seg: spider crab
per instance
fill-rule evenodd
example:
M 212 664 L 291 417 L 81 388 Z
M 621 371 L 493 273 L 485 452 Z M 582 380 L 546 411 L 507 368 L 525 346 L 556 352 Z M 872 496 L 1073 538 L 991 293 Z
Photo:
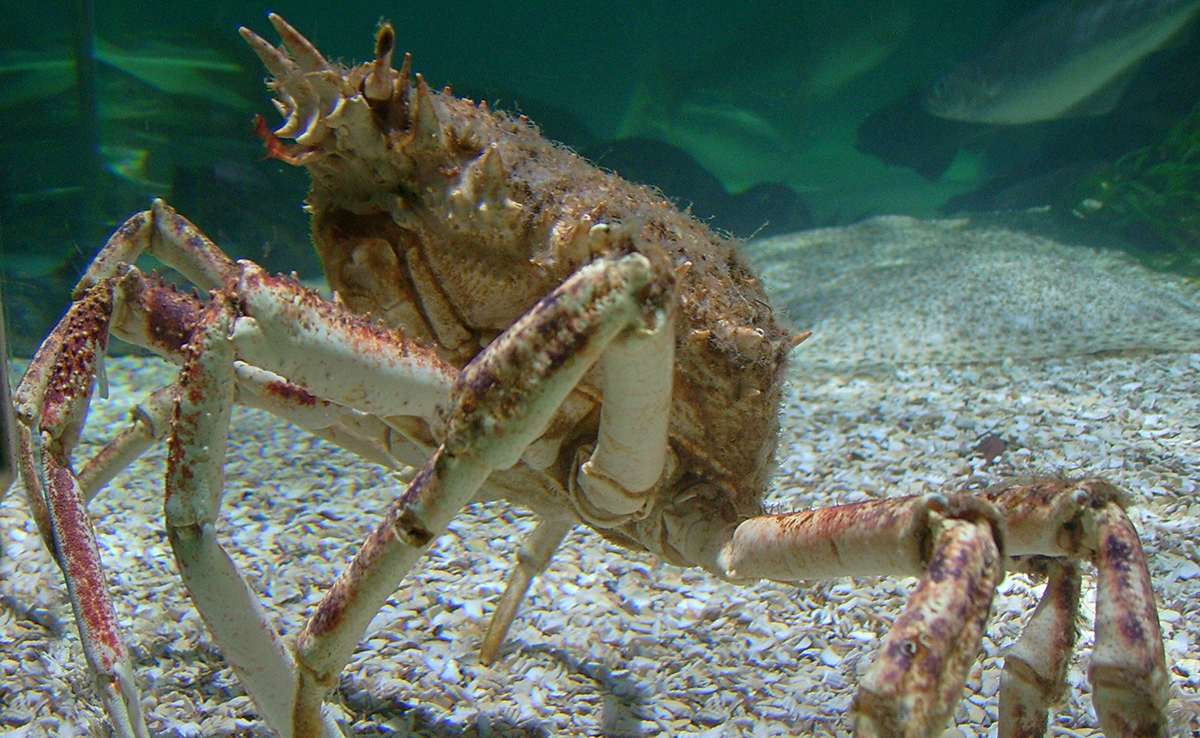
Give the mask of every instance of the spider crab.
M 493 659 L 522 597 L 570 528 L 583 523 L 614 543 L 735 581 L 808 579 L 863 574 L 916 575 L 920 584 L 886 636 L 851 708 L 856 736 L 937 735 L 946 726 L 979 650 L 995 589 L 1008 568 L 1046 575 L 1046 593 L 1007 658 L 1000 699 L 1001 736 L 1042 735 L 1050 706 L 1065 689 L 1084 562 L 1097 569 L 1096 640 L 1089 673 L 1103 730 L 1109 737 L 1164 735 L 1167 680 L 1157 612 L 1142 549 L 1119 491 L 1102 480 L 1044 480 L 964 494 L 911 496 L 786 514 L 767 514 L 761 503 L 772 471 L 786 358 L 799 339 L 780 326 L 737 247 L 648 189 L 634 186 L 542 138 L 530 123 L 429 88 L 406 58 L 394 69 L 394 30 L 380 26 L 373 61 L 349 69 L 330 63 L 294 29 L 272 14 L 281 47 L 241 29 L 268 69 L 285 124 L 267 138 L 269 154 L 309 170 L 313 239 L 336 297 L 328 301 L 295 281 L 231 259 L 162 201 L 120 226 L 83 276 L 69 311 L 41 346 L 17 392 L 24 480 L 35 519 L 63 572 L 91 671 L 118 736 L 147 736 L 129 660 L 111 604 L 85 501 L 156 439 L 168 439 L 165 527 L 188 593 L 267 724 L 284 736 L 338 735 L 323 703 L 374 615 L 415 562 L 463 506 L 477 499 L 506 498 L 533 510 L 541 520 L 522 548 L 483 642 L 483 659 Z M 236 403 L 262 408 L 369 459 L 418 469 L 298 634 L 284 641 L 215 535 L 230 409 Z M 147 397 L 131 427 L 77 471 L 71 460 L 111 332 L 181 364 L 178 382 Z M 140 253 L 151 253 L 187 276 L 206 296 L 180 293 L 131 265 Z

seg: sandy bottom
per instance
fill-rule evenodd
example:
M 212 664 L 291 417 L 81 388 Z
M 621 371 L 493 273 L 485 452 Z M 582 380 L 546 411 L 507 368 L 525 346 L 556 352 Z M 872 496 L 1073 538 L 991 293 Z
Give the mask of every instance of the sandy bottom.
M 521 538 L 535 521 L 519 509 L 493 503 L 469 507 L 385 606 L 342 677 L 336 705 L 357 735 L 472 736 L 702 736 L 845 735 L 845 713 L 860 675 L 915 582 L 911 579 L 867 578 L 738 587 L 614 548 L 582 528 L 572 533 L 544 576 L 533 585 L 498 663 L 481 666 L 476 650 Z M 1132 513 L 1150 557 L 1172 678 L 1175 735 L 1200 732 L 1200 549 L 1200 353 L 1007 362 L 989 365 L 902 367 L 854 376 L 795 375 L 787 398 L 779 484 L 772 501 L 789 509 L 948 489 L 1027 473 L 1102 474 L 1128 489 L 1137 501 Z M 235 412 L 221 537 L 283 631 L 293 633 L 398 491 L 391 475 L 257 412 Z M 270 735 L 207 634 L 181 586 L 160 520 L 164 453 L 158 447 L 125 472 L 91 506 L 121 621 L 131 646 L 151 732 L 166 736 Z M 35 531 L 18 489 L 0 505 L 0 595 L 0 736 L 107 736 L 103 714 L 90 686 L 61 578 Z M 1038 585 L 1013 575 L 1001 587 L 984 647 L 948 736 L 993 736 L 1002 655 L 1036 601 Z M 96 403 L 80 459 L 123 424 L 135 399 L 173 377 L 162 363 L 125 359 L 110 361 L 111 400 Z M 1084 618 L 1067 701 L 1053 721 L 1052 736 L 1098 736 L 1085 677 L 1095 589 L 1085 581 Z M 1006 451 L 990 467 L 971 450 L 990 432 L 1007 441 Z

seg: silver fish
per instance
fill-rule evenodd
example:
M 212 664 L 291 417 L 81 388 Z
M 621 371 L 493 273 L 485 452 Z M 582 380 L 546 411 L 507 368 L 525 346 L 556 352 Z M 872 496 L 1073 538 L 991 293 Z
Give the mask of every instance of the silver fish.
M 1016 21 L 993 43 L 976 56 L 935 81 L 922 102 L 926 110 L 940 117 L 960 121 L 1010 125 L 1107 113 L 1113 109 L 1141 60 L 1182 34 L 1200 6 L 1200 0 L 1051 0 Z

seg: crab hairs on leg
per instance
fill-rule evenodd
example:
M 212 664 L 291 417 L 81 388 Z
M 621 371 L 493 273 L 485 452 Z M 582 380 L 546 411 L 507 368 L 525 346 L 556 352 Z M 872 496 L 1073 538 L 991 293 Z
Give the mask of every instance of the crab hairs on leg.
M 300 672 L 294 727 L 297 736 L 313 733 L 323 703 L 369 623 L 418 558 L 487 479 L 492 470 L 510 468 L 543 431 L 564 399 L 619 334 L 666 320 L 674 295 L 672 272 L 640 253 L 600 257 L 577 271 L 526 313 L 464 368 L 455 385 L 445 439 L 396 502 L 318 606 L 294 645 Z

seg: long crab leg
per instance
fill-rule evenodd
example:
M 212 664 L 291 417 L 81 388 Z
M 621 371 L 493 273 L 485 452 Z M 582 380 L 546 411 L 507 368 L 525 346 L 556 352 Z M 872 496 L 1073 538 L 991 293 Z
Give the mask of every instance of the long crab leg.
M 602 528 L 611 528 L 640 516 L 650 498 L 648 492 L 658 480 L 667 462 L 668 423 L 670 412 L 675 333 L 672 322 L 666 321 L 654 331 L 633 332 L 612 343 L 602 359 L 604 388 L 597 442 L 585 461 L 582 456 L 586 449 L 581 449 L 576 465 L 577 472 L 571 480 L 571 494 L 576 507 L 588 522 Z
M 166 386 L 153 393 L 135 407 L 131 414 L 132 423 L 85 464 L 78 474 L 79 483 L 88 502 L 119 472 L 155 443 L 165 437 L 168 432 L 175 390 L 173 386 Z
M 1076 620 L 1081 584 L 1080 567 L 1076 562 L 1036 556 L 1022 567 L 1048 578 L 1045 592 L 1020 637 L 1007 653 L 1001 679 L 999 706 L 999 735 L 1015 738 L 1042 736 L 1046 732 L 1049 708 L 1060 700 L 1067 687 L 1067 666 L 1077 635 Z
M 223 281 L 233 263 L 191 225 L 158 200 L 152 209 L 129 218 L 113 235 L 76 286 L 75 302 L 39 349 L 13 397 L 19 422 L 20 460 L 29 505 L 42 537 L 62 568 L 88 665 L 117 736 L 148 736 L 127 649 L 119 628 L 85 500 L 102 482 L 145 447 L 147 439 L 162 429 L 135 429 L 116 442 L 101 459 L 85 468 L 82 480 L 72 471 L 71 454 L 84 425 L 96 378 L 103 377 L 103 361 L 122 271 L 143 252 L 151 252 L 164 261 L 178 263 L 183 273 L 208 289 Z
M 903 574 L 920 576 L 919 585 L 881 645 L 877 661 L 863 679 L 853 705 L 856 736 L 934 736 L 940 734 L 959 699 L 970 667 L 977 655 L 996 586 L 1004 574 L 995 512 L 985 503 L 963 496 L 948 498 L 932 494 L 924 497 L 900 498 L 779 515 L 760 516 L 740 523 L 718 556 L 719 570 L 732 580 L 767 578 L 789 581 L 842 575 Z
M 509 574 L 504 593 L 491 618 L 480 647 L 480 660 L 484 663 L 490 663 L 494 660 L 515 617 L 518 608 L 534 578 L 543 571 L 566 535 L 574 526 L 574 521 L 567 519 L 543 519 L 522 543 L 518 555 L 518 561 Z
M 1097 571 L 1095 642 L 1088 675 L 1094 690 L 1093 702 L 1104 734 L 1110 738 L 1129 738 L 1167 735 L 1168 725 L 1165 713 L 1169 690 L 1163 642 L 1149 572 L 1139 538 L 1123 508 L 1124 493 L 1100 479 L 1069 481 L 1057 479 L 1030 484 L 999 487 L 984 494 L 1000 509 L 1007 524 L 1009 553 L 1016 556 L 1034 555 L 1063 557 L 1071 561 L 1089 561 Z M 1042 617 L 1052 623 L 1036 623 L 1038 628 L 1045 628 L 1062 648 L 1069 648 L 1074 615 L 1053 617 L 1048 613 Z M 1069 582 L 1047 587 L 1043 600 L 1066 596 L 1057 588 L 1068 586 Z M 1010 731 L 1002 724 L 1001 738 L 1021 735 L 1016 721 Z M 1053 699 L 1054 684 L 1050 681 L 1040 702 Z M 1036 703 L 1024 709 L 1029 715 L 1046 711 Z M 1014 678 L 1022 675 L 1017 659 L 1013 662 Z M 1052 610 L 1063 606 L 1050 604 Z
M 649 323 L 653 327 L 668 319 L 666 311 L 672 292 L 670 270 L 654 267 L 646 255 L 604 256 L 577 271 L 485 349 L 462 371 L 455 388 L 445 441 L 420 471 L 316 609 L 296 643 L 296 655 L 301 669 L 294 728 L 297 736 L 317 733 L 324 696 L 331 690 L 369 622 L 415 562 L 495 469 L 510 468 L 544 429 L 566 396 L 619 333 Z
M 117 735 L 141 738 L 147 735 L 126 647 L 121 637 L 85 500 L 164 431 L 163 415 L 168 404 L 163 392 L 152 395 L 133 424 L 85 467 L 82 483 L 72 470 L 70 456 L 84 423 L 96 378 L 103 378 L 102 362 L 109 331 L 179 362 L 191 356 L 190 341 L 202 334 L 215 352 L 236 332 L 248 354 L 264 356 L 269 368 L 290 370 L 324 390 L 335 384 L 334 400 L 360 404 L 383 416 L 411 413 L 435 416 L 457 374 L 431 355 L 336 305 L 325 303 L 291 279 L 267 277 L 255 267 L 235 264 L 193 226 L 159 201 L 152 209 L 131 218 L 116 231 L 76 287 L 76 301 L 38 351 L 14 396 L 19 418 L 20 460 L 31 510 L 42 535 L 63 570 L 89 665 Z M 211 525 L 198 536 L 177 535 L 177 557 L 196 601 L 253 693 L 265 694 L 259 709 L 285 727 L 294 691 L 288 683 L 286 703 L 277 699 L 280 672 L 290 671 L 290 658 L 270 660 L 281 648 L 234 566 L 211 538 Z M 238 302 L 277 319 L 283 302 L 287 317 L 316 331 L 261 331 L 254 315 L 239 315 L 218 331 L 202 302 L 146 277 L 129 264 L 143 253 L 151 253 L 215 295 L 222 284 L 237 293 Z M 291 383 L 261 383 L 298 416 L 309 392 Z M 348 368 L 351 381 L 339 385 L 327 375 L 330 364 Z M 228 379 L 220 389 L 233 392 L 233 358 L 225 357 Z M 206 447 L 174 442 L 185 459 Z M 176 532 L 187 529 L 176 505 L 169 514 Z M 370 378 L 392 381 L 387 392 L 371 392 Z M 180 492 L 173 499 L 202 498 L 198 491 Z M 215 402 L 222 406 L 232 401 L 218 392 Z M 192 418 L 207 411 L 194 410 L 176 417 Z M 219 427 L 204 431 L 224 438 Z M 229 310 L 223 298 L 213 305 Z M 396 446 L 388 437 L 383 448 Z M 216 371 L 211 360 L 204 371 Z
M 230 414 L 235 394 L 233 347 L 228 337 L 236 316 L 227 299 L 216 293 L 186 348 L 187 357 L 180 377 L 169 442 L 165 503 L 166 531 L 189 594 L 232 667 L 269 725 L 278 726 L 285 736 L 295 692 L 295 662 L 264 611 L 259 600 L 216 539 L 215 526 L 224 485 L 224 467 Z M 323 735 L 335 736 L 340 733 L 330 718 L 323 726 Z
M 179 271 L 195 286 L 206 291 L 223 285 L 234 269 L 234 262 L 197 228 L 160 199 L 155 199 L 150 210 L 131 216 L 110 238 L 92 262 L 80 282 L 81 288 L 97 279 L 116 275 L 126 265 L 133 264 L 141 253 L 150 254 Z
M 97 372 L 107 341 L 112 302 L 110 280 L 100 280 L 85 289 L 39 350 L 21 387 L 32 375 L 42 391 L 37 396 L 17 391 L 17 415 L 22 424 L 18 434 L 21 444 L 20 460 L 28 502 L 43 538 L 63 572 L 88 666 L 116 734 L 122 738 L 149 738 L 141 711 L 128 650 L 121 635 L 82 488 L 71 466 L 71 455 L 84 426 Z
M 569 487 L 576 509 L 589 523 L 602 528 L 613 527 L 643 515 L 653 485 L 659 480 L 668 462 L 668 431 L 673 373 L 675 332 L 673 321 L 665 320 L 651 330 L 632 331 L 610 343 L 600 360 L 604 386 L 597 440 L 593 448 L 580 447 Z M 543 520 L 520 548 L 518 562 L 509 575 L 503 595 L 491 620 L 481 645 L 481 660 L 492 662 L 534 577 L 546 568 L 552 555 L 574 524 L 566 520 Z M 675 276 L 687 270 L 686 264 Z
M 148 253 L 175 268 L 200 288 L 210 290 L 223 284 L 235 268 L 235 264 L 193 225 L 160 200 L 155 200 L 151 209 L 132 216 L 115 231 L 89 266 L 75 289 L 75 297 L 77 301 L 87 294 L 104 295 L 106 301 L 112 302 L 118 279 L 131 270 L 130 266 L 142 253 Z M 12 399 L 23 422 L 31 423 L 41 414 L 41 402 L 47 397 L 47 386 L 60 358 L 66 318 L 63 318 L 35 355 Z M 114 305 L 106 304 L 103 315 L 104 329 L 120 330 L 118 325 L 109 326 Z M 92 290 L 103 282 L 104 286 L 100 293 Z M 151 325 L 147 332 L 154 333 Z
M 991 489 L 980 498 L 931 496 L 901 498 L 748 519 L 729 532 L 713 568 L 730 579 L 766 578 L 787 581 L 861 574 L 910 574 L 922 577 L 917 590 L 881 645 L 879 659 L 864 678 L 853 708 L 857 714 L 856 735 L 937 735 L 943 729 L 962 691 L 966 673 L 978 653 L 979 640 L 1004 559 L 993 553 L 1003 528 L 1005 552 L 1015 568 L 1029 567 L 1028 557 L 1062 557 L 1043 565 L 1051 580 L 1030 625 L 1005 663 L 1000 738 L 1043 735 L 1047 709 L 1062 688 L 1062 673 L 1074 640 L 1078 582 L 1077 561 L 1090 561 L 1097 569 L 1096 644 L 1089 673 L 1095 690 L 1095 705 L 1104 733 L 1111 738 L 1166 735 L 1167 682 L 1164 653 L 1149 574 L 1139 540 L 1122 507 L 1120 492 L 1101 480 L 1050 481 Z M 989 529 L 982 520 L 1000 521 Z
M 264 409 L 376 463 L 393 468 L 401 463 L 419 467 L 431 451 L 411 443 L 388 424 L 398 422 L 394 413 L 424 413 L 445 402 L 458 370 L 342 308 L 321 302 L 314 293 L 290 278 L 270 277 L 249 263 L 234 267 L 245 272 L 232 288 L 248 285 L 244 301 L 251 313 L 234 324 L 244 353 L 280 370 L 295 369 L 301 378 L 317 376 L 317 387 L 308 388 L 274 371 L 239 360 L 233 362 L 238 384 L 237 404 Z M 116 281 L 120 308 L 111 333 L 178 363 L 183 362 L 183 348 L 205 307 L 200 299 L 162 284 L 128 265 Z M 90 495 L 155 438 L 164 437 L 172 399 L 168 396 L 148 399 L 134 414 L 135 423 L 90 463 L 80 474 Z M 372 375 L 387 387 L 368 394 L 383 419 L 346 405 L 362 399 Z M 311 329 L 293 331 L 260 327 L 278 318 L 296 320 Z M 335 383 L 334 377 L 350 380 L 358 374 L 359 382 Z M 313 393 L 320 389 L 332 393 L 332 400 Z M 347 371 L 340 373 L 327 370 L 339 365 Z

